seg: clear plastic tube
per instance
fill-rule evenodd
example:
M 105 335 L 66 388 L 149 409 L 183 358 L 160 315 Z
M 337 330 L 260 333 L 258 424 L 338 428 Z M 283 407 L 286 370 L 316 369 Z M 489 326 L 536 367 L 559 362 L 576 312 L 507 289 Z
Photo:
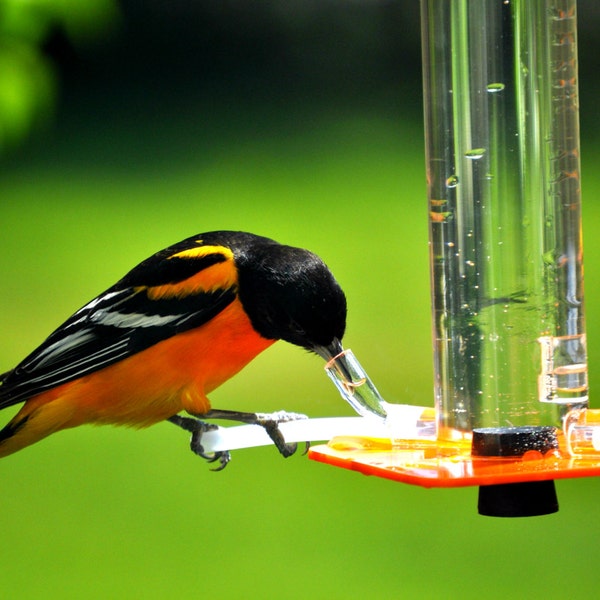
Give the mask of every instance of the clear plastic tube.
M 583 409 L 581 410 L 574 410 L 568 413 L 564 422 L 564 432 L 568 451 L 571 456 L 578 458 L 600 458 L 600 409 Z
M 343 398 L 347 401 L 358 414 L 364 417 L 377 417 L 383 419 L 387 418 L 387 404 L 382 397 L 371 380 L 350 349 L 346 349 L 326 363 L 325 369 L 328 375 L 333 382 Z
M 433 408 L 412 405 L 388 403 L 383 398 L 351 350 L 347 349 L 330 360 L 325 366 L 325 370 L 342 396 L 358 414 L 372 420 L 378 420 L 385 423 L 387 433 L 387 437 L 395 441 L 404 439 L 425 438 L 435 437 L 436 431 L 435 412 Z
M 560 426 L 568 410 L 587 407 L 588 393 L 584 310 L 579 161 L 576 0 L 422 0 L 424 91 L 435 359 L 435 392 L 440 440 L 468 437 L 473 428 L 537 425 Z

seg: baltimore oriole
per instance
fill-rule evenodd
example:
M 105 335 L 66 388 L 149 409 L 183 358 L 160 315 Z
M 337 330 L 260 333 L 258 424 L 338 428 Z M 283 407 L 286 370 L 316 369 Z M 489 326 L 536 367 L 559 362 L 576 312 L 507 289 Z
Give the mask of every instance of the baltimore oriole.
M 198 418 L 225 418 L 263 425 L 284 457 L 294 453 L 295 446 L 285 444 L 274 419 L 267 415 L 212 409 L 206 395 L 226 381 L 279 338 L 330 359 L 341 352 L 346 319 L 346 300 L 343 291 L 320 258 L 306 250 L 280 244 L 270 239 L 243 232 L 220 231 L 196 235 L 158 252 L 128 272 L 122 279 L 76 312 L 15 368 L 0 376 L 0 409 L 25 401 L 13 419 L 0 432 L 0 457 L 11 454 L 57 431 L 87 423 L 145 427 L 166 419 L 192 433 L 192 450 L 210 461 L 219 460 L 222 469 L 229 459 L 228 453 L 204 454 L 200 435 L 211 427 Z M 178 415 L 185 410 L 192 418 Z

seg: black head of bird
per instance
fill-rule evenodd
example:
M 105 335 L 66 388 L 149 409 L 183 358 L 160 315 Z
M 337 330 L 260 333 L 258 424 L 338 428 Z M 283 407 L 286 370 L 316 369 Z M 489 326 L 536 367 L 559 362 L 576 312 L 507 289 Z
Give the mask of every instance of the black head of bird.
M 288 246 L 263 243 L 255 247 L 251 246 L 248 253 L 243 254 L 236 259 L 239 271 L 239 291 L 240 299 L 256 331 L 268 339 L 280 339 L 314 352 L 328 359 L 341 352 L 341 341 L 345 331 L 347 306 L 344 293 L 328 268 L 318 256 L 306 250 Z
M 239 298 L 255 330 L 266 339 L 280 339 L 314 352 L 327 359 L 341 352 L 341 340 L 344 334 L 346 323 L 347 305 L 344 293 L 325 263 L 315 254 L 307 250 L 281 244 L 271 239 L 244 232 L 218 231 L 197 236 L 180 244 L 189 244 L 192 239 L 201 239 L 203 245 L 222 246 L 229 248 L 233 254 L 238 273 Z

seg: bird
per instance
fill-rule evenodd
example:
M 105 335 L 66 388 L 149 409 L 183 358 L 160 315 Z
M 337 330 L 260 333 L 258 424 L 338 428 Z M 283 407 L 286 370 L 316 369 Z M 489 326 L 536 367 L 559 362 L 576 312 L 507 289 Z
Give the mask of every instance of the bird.
M 0 409 L 23 403 L 16 415 L 0 431 L 0 457 L 5 457 L 63 429 L 89 424 L 123 425 L 141 429 L 165 420 L 191 433 L 190 449 L 206 460 L 219 463 L 215 470 L 222 470 L 230 460 L 229 452 L 204 452 L 202 434 L 217 427 L 205 419 L 225 419 L 262 425 L 284 457 L 295 453 L 296 444 L 286 444 L 277 424 L 285 420 L 304 417 L 293 413 L 264 414 L 213 408 L 207 396 L 277 340 L 283 340 L 329 360 L 341 353 L 347 313 L 346 295 L 327 266 L 315 253 L 251 233 L 222 230 L 195 235 L 159 251 L 133 268 L 112 286 L 79 309 L 15 367 L 0 376 Z

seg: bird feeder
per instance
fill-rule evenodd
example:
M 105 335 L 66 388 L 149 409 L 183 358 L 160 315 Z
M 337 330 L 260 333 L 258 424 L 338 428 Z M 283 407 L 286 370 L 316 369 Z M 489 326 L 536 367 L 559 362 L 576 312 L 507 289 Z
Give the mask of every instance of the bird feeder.
M 600 475 L 600 416 L 589 410 L 583 281 L 577 66 L 576 0 L 421 0 L 426 150 L 435 385 L 435 434 L 428 427 L 415 428 L 410 437 L 337 436 L 324 446 L 312 447 L 309 456 L 314 460 L 393 480 L 429 487 L 480 486 L 479 512 L 497 516 L 531 516 L 558 511 L 554 479 Z

